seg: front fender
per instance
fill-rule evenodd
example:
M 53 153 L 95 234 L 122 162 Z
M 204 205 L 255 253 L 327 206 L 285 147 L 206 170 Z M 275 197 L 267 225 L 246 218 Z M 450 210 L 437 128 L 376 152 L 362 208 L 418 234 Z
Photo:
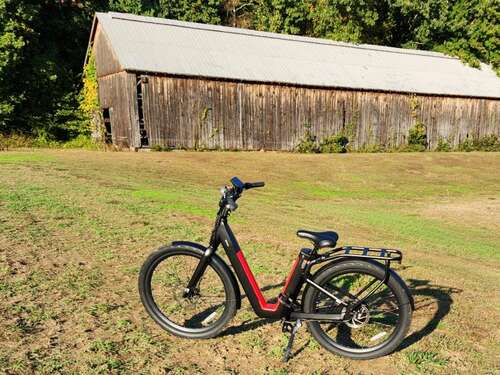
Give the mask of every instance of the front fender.
M 214 261 L 219 263 L 227 272 L 230 276 L 231 282 L 236 294 L 237 302 L 236 300 L 237 309 L 241 309 L 241 291 L 234 275 L 234 274 L 227 264 L 221 257 L 214 253 L 211 256 Z M 189 241 L 173 241 L 170 246 L 179 247 L 190 247 L 205 252 L 207 249 L 207 247 L 201 244 Z

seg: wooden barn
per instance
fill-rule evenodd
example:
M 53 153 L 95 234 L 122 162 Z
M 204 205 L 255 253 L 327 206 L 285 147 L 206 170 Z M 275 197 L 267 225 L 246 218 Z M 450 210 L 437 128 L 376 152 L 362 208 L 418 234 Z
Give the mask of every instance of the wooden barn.
M 294 150 L 308 127 L 318 139 L 341 132 L 347 136 L 353 149 L 378 145 L 392 147 L 406 144 L 409 131 L 417 123 L 425 124 L 429 148 L 434 149 L 440 138 L 455 146 L 466 138 L 479 138 L 491 134 L 500 135 L 500 80 L 488 65 L 477 69 L 464 65 L 457 59 L 440 53 L 367 45 L 357 45 L 326 40 L 116 13 L 97 13 L 93 23 L 87 59 L 91 52 L 95 58 L 98 79 L 100 104 L 109 139 L 117 146 L 138 149 L 158 145 L 177 148 L 235 149 L 244 150 Z

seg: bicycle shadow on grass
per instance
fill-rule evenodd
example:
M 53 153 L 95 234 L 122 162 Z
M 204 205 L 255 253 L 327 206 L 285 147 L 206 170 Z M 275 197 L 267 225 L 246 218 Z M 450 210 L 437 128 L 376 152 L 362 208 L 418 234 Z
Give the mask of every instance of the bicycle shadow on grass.
M 425 320 L 425 325 L 405 338 L 397 350 L 398 351 L 405 349 L 419 341 L 433 332 L 438 326 L 445 316 L 449 313 L 454 302 L 453 295 L 461 293 L 464 290 L 453 287 L 437 285 L 432 284 L 429 280 L 408 279 L 408 286 L 412 294 L 415 306 L 413 316 L 421 319 L 427 316 L 429 309 L 432 316 Z
M 424 321 L 424 325 L 405 338 L 396 351 L 400 351 L 409 347 L 430 334 L 435 330 L 443 319 L 449 313 L 454 302 L 453 295 L 461 293 L 463 290 L 453 287 L 432 284 L 430 280 L 409 279 L 407 284 L 410 290 L 414 300 L 414 312 L 413 316 Z M 275 319 L 258 318 L 253 320 L 248 320 L 237 326 L 232 326 L 222 332 L 221 336 L 233 335 L 245 332 L 276 321 Z M 312 338 L 310 338 L 294 352 L 294 356 L 303 351 L 308 345 Z M 262 291 L 282 287 L 283 283 L 264 287 Z M 428 319 L 427 314 L 432 314 Z M 247 297 L 243 295 L 242 299 Z
M 424 321 L 424 326 L 413 332 L 407 337 L 403 341 L 395 351 L 398 352 L 409 347 L 430 334 L 434 331 L 445 316 L 449 313 L 454 302 L 452 296 L 461 293 L 463 290 L 457 288 L 432 284 L 430 280 L 425 280 L 409 279 L 407 285 L 411 292 L 414 302 L 414 306 L 413 319 L 417 318 Z M 305 349 L 313 338 L 311 336 L 301 347 L 297 349 L 293 355 L 296 356 Z M 432 315 L 427 319 L 422 319 L 428 314 L 427 309 Z

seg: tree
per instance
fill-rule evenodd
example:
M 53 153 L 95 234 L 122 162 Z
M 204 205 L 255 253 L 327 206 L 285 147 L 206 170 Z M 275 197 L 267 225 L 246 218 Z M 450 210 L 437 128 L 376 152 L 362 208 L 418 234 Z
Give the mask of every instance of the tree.
M 275 32 L 289 34 L 307 34 L 309 19 L 309 11 L 307 2 L 300 0 L 259 0 L 254 5 L 254 15 L 253 26 L 258 30 Z
M 22 84 L 19 88 L 19 81 L 25 81 L 24 75 L 27 56 L 32 43 L 37 37 L 36 32 L 32 29 L 30 25 L 33 18 L 38 11 L 38 7 L 31 4 L 6 0 L 0 0 L 0 29 L 1 33 L 0 40 L 0 131 L 4 131 L 8 130 L 14 126 L 11 122 L 13 115 L 23 103 L 28 94 L 26 85 Z
M 403 0 L 396 0 L 392 7 L 394 13 L 392 18 L 403 20 L 404 37 L 399 44 L 403 47 L 433 50 L 456 56 L 475 67 L 479 67 L 480 61 L 491 64 L 498 72 L 500 67 L 500 28 L 497 23 L 500 18 L 500 3 L 495 0 L 460 0 L 456 1 L 440 0 L 428 0 L 416 2 L 411 2 Z
M 224 1 L 218 0 L 159 0 L 154 14 L 159 17 L 168 18 L 186 21 L 213 24 L 221 24 L 222 17 L 224 6 Z
M 64 140 L 88 129 L 78 105 L 82 83 L 82 65 L 86 50 L 92 18 L 96 11 L 118 11 L 212 24 L 234 24 L 245 25 L 259 30 L 311 36 L 349 42 L 374 44 L 439 51 L 457 56 L 475 66 L 481 61 L 492 64 L 498 72 L 500 68 L 500 29 L 497 24 L 500 17 L 500 2 L 494 0 L 216 0 L 0 0 L 0 132 L 7 133 L 15 131 L 35 134 L 44 134 Z

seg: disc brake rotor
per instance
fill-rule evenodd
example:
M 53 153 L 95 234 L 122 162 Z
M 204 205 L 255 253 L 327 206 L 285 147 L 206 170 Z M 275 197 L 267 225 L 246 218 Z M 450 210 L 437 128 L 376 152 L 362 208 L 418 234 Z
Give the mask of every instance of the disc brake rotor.
M 364 305 L 363 305 L 353 314 L 353 318 L 349 321 L 346 321 L 345 324 L 350 327 L 353 328 L 359 328 L 368 323 L 368 322 L 370 318 L 370 313 L 368 308 Z

